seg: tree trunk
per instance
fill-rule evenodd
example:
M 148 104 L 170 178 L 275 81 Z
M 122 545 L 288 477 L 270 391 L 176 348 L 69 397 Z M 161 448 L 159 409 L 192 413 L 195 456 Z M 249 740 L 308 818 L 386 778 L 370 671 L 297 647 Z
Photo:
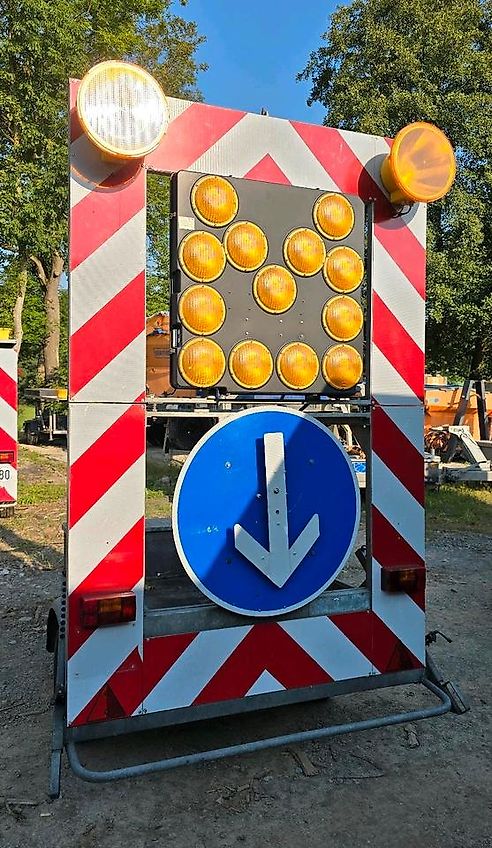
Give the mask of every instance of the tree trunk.
M 45 383 L 49 385 L 56 381 L 59 367 L 60 319 L 59 286 L 60 278 L 64 265 L 63 259 L 56 250 L 52 257 L 50 276 L 47 276 L 43 265 L 39 258 L 34 256 L 31 257 L 44 288 L 44 299 L 46 315 L 46 334 L 43 351 L 45 378 Z
M 37 385 L 44 386 L 46 381 L 45 368 L 44 361 L 44 357 L 40 355 L 36 371 L 37 375 Z
M 17 288 L 16 297 L 12 313 L 13 317 L 13 323 L 14 337 L 16 341 L 15 347 L 18 353 L 21 347 L 23 336 L 23 330 L 22 317 L 28 278 L 28 271 L 26 265 L 22 264 L 19 269 L 17 277 Z
M 480 335 L 476 338 L 473 350 L 470 367 L 470 375 L 471 379 L 479 379 L 483 378 L 484 354 L 485 354 L 484 347 L 484 335 Z

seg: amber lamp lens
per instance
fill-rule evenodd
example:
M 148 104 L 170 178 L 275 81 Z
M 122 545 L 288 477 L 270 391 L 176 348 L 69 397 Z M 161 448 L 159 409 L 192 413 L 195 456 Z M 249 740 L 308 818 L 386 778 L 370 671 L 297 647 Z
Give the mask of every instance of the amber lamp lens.
M 352 206 L 348 199 L 339 194 L 331 193 L 327 193 L 317 200 L 313 210 L 313 216 L 314 222 L 321 234 L 330 239 L 337 240 L 342 239 L 348 236 L 352 230 L 354 225 L 354 211 Z
M 235 381 L 241 386 L 248 389 L 256 389 L 264 385 L 271 377 L 273 370 L 273 361 L 271 353 L 266 346 L 256 340 L 245 340 L 236 345 L 231 352 L 229 359 L 229 369 Z
M 253 284 L 253 293 L 256 301 L 264 310 L 270 313 L 282 313 L 286 311 L 294 304 L 297 292 L 297 288 L 295 280 L 292 274 L 284 267 L 277 265 L 264 266 L 256 275 Z
M 318 375 L 319 371 L 319 364 L 317 356 L 314 350 L 306 344 L 298 342 L 294 342 L 287 345 L 281 350 L 277 358 L 277 371 L 282 382 L 290 388 L 297 390 L 302 390 L 307 388 L 314 382 Z
M 266 259 L 268 251 L 268 243 L 265 235 L 259 227 L 251 222 L 236 222 L 229 227 L 224 238 L 224 245 L 228 260 L 233 266 L 242 271 L 252 271 L 260 267 Z
M 426 122 L 416 122 L 401 129 L 394 140 L 389 156 L 384 160 L 381 170 L 381 176 L 383 183 L 389 192 L 391 201 L 395 203 L 402 202 L 432 202 L 441 198 L 449 191 L 454 181 L 456 172 L 456 162 L 452 146 L 443 132 L 433 125 Z
M 351 248 L 344 246 L 333 248 L 327 255 L 324 267 L 324 276 L 326 281 L 334 290 L 342 292 L 349 292 L 353 291 L 361 284 L 364 273 L 364 267 L 363 262 L 358 253 Z
M 197 231 L 188 234 L 183 239 L 179 248 L 179 260 L 182 268 L 191 279 L 201 282 L 210 282 L 218 278 L 223 271 L 226 263 L 226 257 L 221 243 L 215 235 L 201 231 Z
M 339 341 L 349 341 L 355 338 L 361 330 L 363 325 L 363 315 L 361 307 L 353 298 L 346 296 L 336 296 L 328 301 L 323 309 L 322 318 L 322 322 L 325 330 L 333 338 Z
M 335 346 L 328 350 L 323 359 L 322 366 L 322 373 L 327 383 L 340 390 L 346 390 L 354 387 L 359 381 L 362 375 L 363 368 L 362 359 L 360 355 L 356 349 L 349 345 L 340 344 Z
M 178 308 L 179 315 L 183 324 L 190 332 L 202 335 L 208 335 L 216 332 L 222 325 L 225 319 L 226 311 L 225 305 L 222 297 L 218 291 L 207 285 L 195 285 L 187 289 L 181 296 Z
M 179 355 L 178 364 L 180 372 L 188 383 L 199 388 L 204 388 L 216 385 L 224 374 L 226 362 L 224 353 L 218 344 L 210 339 L 193 339 L 185 344 Z
M 326 253 L 324 244 L 319 234 L 313 230 L 306 228 L 300 228 L 291 232 L 285 240 L 283 252 L 285 261 L 291 270 L 302 276 L 310 276 L 319 272 L 323 265 Z
M 238 209 L 238 198 L 234 187 L 224 178 L 217 176 L 203 176 L 193 185 L 191 196 L 191 203 L 196 215 L 206 224 L 217 227 L 224 226 L 230 223 L 237 213 Z

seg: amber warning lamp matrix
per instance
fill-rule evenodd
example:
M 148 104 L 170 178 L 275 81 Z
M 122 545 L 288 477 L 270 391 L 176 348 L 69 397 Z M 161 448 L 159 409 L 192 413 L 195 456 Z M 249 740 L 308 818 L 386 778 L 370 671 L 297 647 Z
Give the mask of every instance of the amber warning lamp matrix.
M 182 171 L 173 176 L 171 186 L 171 264 L 172 268 L 171 319 L 174 345 L 171 354 L 172 384 L 177 387 L 212 388 L 228 392 L 260 391 L 275 394 L 309 393 L 336 396 L 354 395 L 363 375 L 364 317 L 361 303 L 364 274 L 364 204 L 360 198 L 339 193 Z

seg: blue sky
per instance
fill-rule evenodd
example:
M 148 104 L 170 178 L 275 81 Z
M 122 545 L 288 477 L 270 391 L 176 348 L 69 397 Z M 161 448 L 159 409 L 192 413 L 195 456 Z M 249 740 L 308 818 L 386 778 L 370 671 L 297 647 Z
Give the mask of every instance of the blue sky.
M 329 15 L 339 3 L 320 0 L 189 0 L 185 7 L 175 4 L 176 12 L 185 18 L 196 22 L 200 33 L 208 39 L 198 52 L 198 59 L 208 63 L 209 69 L 199 75 L 198 85 L 207 103 L 258 112 L 265 106 L 270 115 L 322 124 L 325 109 L 318 103 L 309 108 L 306 103 L 310 87 L 308 83 L 296 83 L 296 74 L 304 68 L 310 53 L 321 45 L 321 35 L 327 28 Z

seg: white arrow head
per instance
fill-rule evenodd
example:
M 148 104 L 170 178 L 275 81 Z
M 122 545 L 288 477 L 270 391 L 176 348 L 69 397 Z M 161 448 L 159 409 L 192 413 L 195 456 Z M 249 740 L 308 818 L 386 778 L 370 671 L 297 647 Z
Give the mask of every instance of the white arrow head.
M 267 550 L 240 525 L 235 523 L 234 530 L 235 548 L 250 561 L 279 588 L 283 587 L 319 537 L 319 514 L 313 515 L 304 529 L 289 549 L 289 543 L 286 480 L 285 473 L 284 441 L 282 433 L 266 433 L 264 437 L 266 481 L 267 491 L 267 508 L 269 535 L 269 550 Z

